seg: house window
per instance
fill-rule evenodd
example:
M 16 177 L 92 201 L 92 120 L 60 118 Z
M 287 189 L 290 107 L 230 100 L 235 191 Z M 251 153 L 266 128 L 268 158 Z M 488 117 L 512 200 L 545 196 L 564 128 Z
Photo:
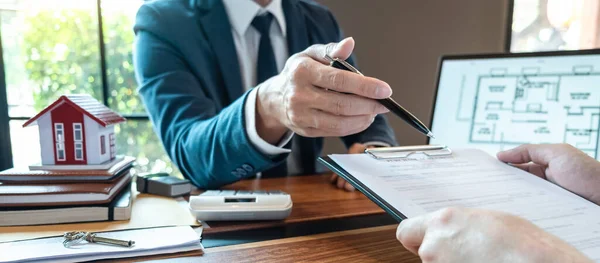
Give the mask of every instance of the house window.
M 80 123 L 73 123 L 74 146 L 75 151 L 74 152 L 75 156 L 75 160 L 81 161 L 84 160 L 83 155 L 83 143 L 82 124 Z
M 64 144 L 60 144 L 58 143 L 56 144 L 57 150 L 57 160 L 61 161 L 65 161 L 66 160 L 65 155 Z
M 84 160 L 83 155 L 83 143 L 81 142 L 76 142 L 75 145 L 75 160 L 82 161 L 80 160 Z
M 63 123 L 55 123 L 55 139 L 58 144 L 59 141 L 64 142 L 64 127 Z
M 82 134 L 82 124 L 80 123 L 74 123 L 73 125 L 74 137 L 74 141 L 77 142 L 81 142 L 83 141 Z
M 65 153 L 64 136 L 64 127 L 63 123 L 55 123 L 54 126 L 55 131 L 56 153 L 56 157 L 57 161 L 65 161 L 66 159 Z
M 112 134 L 109 134 L 110 144 L 110 157 L 113 158 L 114 158 L 116 154 L 115 149 L 115 138 L 114 133 L 110 133 Z
M 103 135 L 101 135 L 100 140 L 100 145 L 101 155 L 107 154 L 106 153 L 106 143 L 105 136 Z

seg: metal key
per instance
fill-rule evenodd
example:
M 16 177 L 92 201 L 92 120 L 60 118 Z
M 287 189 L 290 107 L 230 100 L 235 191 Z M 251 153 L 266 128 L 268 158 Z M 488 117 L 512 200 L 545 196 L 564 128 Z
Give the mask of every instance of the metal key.
M 90 243 L 95 243 L 113 245 L 125 247 L 131 247 L 135 245 L 135 242 L 131 240 L 128 241 L 102 237 L 98 237 L 96 233 L 77 231 L 69 232 L 64 234 L 64 239 L 63 244 L 65 247 L 69 247 L 73 245 L 77 244 L 85 240 Z

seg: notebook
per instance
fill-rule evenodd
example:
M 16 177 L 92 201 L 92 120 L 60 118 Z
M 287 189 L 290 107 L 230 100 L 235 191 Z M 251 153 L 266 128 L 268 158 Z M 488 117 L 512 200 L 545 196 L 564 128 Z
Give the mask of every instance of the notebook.
M 125 171 L 118 179 L 113 182 L 99 183 L 73 183 L 51 184 L 34 184 L 22 185 L 0 184 L 0 207 L 5 206 L 49 206 L 66 205 L 89 204 L 101 204 L 110 202 L 123 187 L 127 185 L 132 180 L 129 171 Z
M 600 206 L 570 192 L 548 181 L 501 162 L 483 151 L 475 149 L 454 150 L 449 154 L 436 152 L 430 155 L 424 150 L 414 151 L 408 154 L 403 153 L 397 158 L 380 154 L 335 154 L 319 160 L 325 165 L 353 185 L 399 221 L 452 206 L 480 208 L 507 212 L 529 220 L 543 229 L 563 239 L 594 260 L 600 261 Z
M 0 243 L 21 240 L 33 239 L 56 236 L 61 236 L 66 232 L 76 230 L 94 232 L 101 232 L 119 230 L 185 225 L 186 226 L 199 226 L 201 225 L 190 212 L 188 202 L 182 198 L 176 199 L 146 194 L 139 194 L 135 190 L 131 192 L 134 196 L 134 200 L 131 213 L 132 217 L 128 220 L 120 221 L 90 222 L 86 223 L 73 223 L 53 225 L 20 226 L 0 227 Z
M 0 262 L 12 263 L 23 262 L 47 262 L 51 263 L 70 262 L 78 262 L 105 259 L 112 259 L 152 255 L 176 253 L 190 251 L 199 251 L 200 254 L 204 249 L 200 241 L 200 236 L 189 226 L 173 226 L 171 227 L 163 227 L 107 232 L 98 233 L 98 237 L 104 237 L 125 240 L 131 240 L 135 242 L 134 246 L 130 248 L 125 248 L 116 246 L 92 244 L 84 243 L 71 248 L 65 248 L 62 243 L 64 239 L 63 237 L 54 237 L 4 243 L 0 243 L 0 251 L 9 251 L 12 253 L 0 253 Z
M 104 181 L 114 179 L 116 175 L 130 168 L 135 160 L 133 157 L 124 157 L 123 159 L 110 167 L 106 170 L 76 170 L 72 171 L 68 170 L 31 170 L 26 167 L 14 168 L 0 172 L 0 182 L 8 183 L 15 182 L 24 183 L 34 182 L 53 183 L 62 182 L 85 181 Z
M 0 226 L 16 226 L 33 225 L 52 224 L 103 221 L 117 221 L 130 219 L 133 200 L 132 190 L 129 184 L 109 203 L 102 205 L 87 205 L 65 206 L 35 207 L 0 207 Z
M 45 165 L 41 164 L 31 165 L 29 167 L 30 170 L 63 170 L 67 171 L 84 170 L 84 171 L 91 170 L 107 170 L 117 164 L 121 162 L 126 158 L 132 158 L 130 157 L 124 157 L 120 156 L 113 159 L 100 164 L 87 164 L 71 165 L 73 164 L 67 165 L 58 164 L 52 165 Z

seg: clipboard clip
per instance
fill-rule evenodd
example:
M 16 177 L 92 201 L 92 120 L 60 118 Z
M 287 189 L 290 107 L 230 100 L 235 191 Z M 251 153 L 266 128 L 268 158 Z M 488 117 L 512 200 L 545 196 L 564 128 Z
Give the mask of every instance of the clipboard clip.
M 383 160 L 391 159 L 406 158 L 414 154 L 423 154 L 429 157 L 442 156 L 452 155 L 452 152 L 450 148 L 444 145 L 422 145 L 420 146 L 413 146 L 391 147 L 374 148 L 366 149 L 365 152 L 373 157 L 373 158 Z

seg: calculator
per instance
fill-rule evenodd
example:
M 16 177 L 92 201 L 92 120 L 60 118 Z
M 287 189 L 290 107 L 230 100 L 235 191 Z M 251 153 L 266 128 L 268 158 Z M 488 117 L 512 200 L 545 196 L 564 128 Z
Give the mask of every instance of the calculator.
M 238 221 L 261 220 L 281 220 L 289 216 L 291 212 L 293 203 L 290 195 L 284 192 L 277 190 L 273 191 L 209 190 L 199 195 L 190 197 L 189 206 L 191 211 L 198 220 L 203 221 Z

